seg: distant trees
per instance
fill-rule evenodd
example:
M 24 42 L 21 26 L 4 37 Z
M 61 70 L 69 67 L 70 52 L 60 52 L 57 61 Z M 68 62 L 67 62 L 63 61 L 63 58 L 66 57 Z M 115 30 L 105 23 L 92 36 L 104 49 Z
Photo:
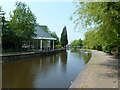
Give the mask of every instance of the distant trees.
M 44 25 L 44 26 L 41 27 L 41 29 L 48 33 L 52 33 L 50 32 L 48 27 Z M 39 24 L 38 23 L 38 25 L 39 25 Z
M 2 21 L 2 16 L 1 16 L 0 17 L 0 26 Z M 0 15 L 2 14 L 1 13 L 2 7 L 0 5 Z
M 0 28 L 2 28 L 2 19 L 1 12 L 2 14 L 1 10 L 2 12 L 2 7 L 0 5 Z
M 3 32 L 3 36 L 2 40 L 3 42 L 3 46 L 4 50 L 6 48 L 21 48 L 22 44 L 26 41 L 28 41 L 32 39 L 32 37 L 36 35 L 34 32 L 35 32 L 34 28 L 36 24 L 36 18 L 35 16 L 27 5 L 21 2 L 17 2 L 15 6 L 16 6 L 16 8 L 13 12 L 13 16 L 11 13 L 10 15 L 10 19 L 11 17 L 10 21 L 6 21 L 5 25 L 3 26 L 5 27 L 2 32 Z
M 0 48 L 2 47 L 2 41 L 1 40 L 3 40 L 1 39 L 3 37 L 1 36 L 2 35 L 2 30 L 1 30 L 2 29 L 2 16 L 1 16 L 1 10 L 2 10 L 2 7 L 0 6 Z M 1 49 L 0 49 L 1 50 Z
M 2 8 L 0 5 L 0 11 L 1 13 Z
M 52 32 L 50 33 L 53 38 L 57 38 L 56 39 L 54 43 L 55 45 L 59 45 L 60 44 L 59 39 L 56 33 L 54 32 Z M 51 44 L 52 46 L 52 41 Z
M 82 42 L 84 42 L 80 39 L 79 40 L 75 40 L 69 44 L 71 45 L 69 46 L 83 46 Z
M 65 25 L 61 34 L 61 39 L 60 39 L 62 47 L 66 47 L 67 43 L 68 44 L 67 31 L 66 27 Z

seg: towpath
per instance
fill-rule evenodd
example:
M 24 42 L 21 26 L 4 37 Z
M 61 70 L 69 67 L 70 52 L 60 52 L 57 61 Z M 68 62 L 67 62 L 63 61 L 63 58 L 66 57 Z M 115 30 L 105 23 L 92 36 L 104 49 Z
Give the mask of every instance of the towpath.
M 90 60 L 83 70 L 78 76 L 71 86 L 70 88 L 118 88 L 118 84 L 119 86 L 118 81 L 118 60 L 113 58 L 113 56 L 107 54 L 101 51 L 93 50 L 91 50 L 92 54 L 92 56 Z

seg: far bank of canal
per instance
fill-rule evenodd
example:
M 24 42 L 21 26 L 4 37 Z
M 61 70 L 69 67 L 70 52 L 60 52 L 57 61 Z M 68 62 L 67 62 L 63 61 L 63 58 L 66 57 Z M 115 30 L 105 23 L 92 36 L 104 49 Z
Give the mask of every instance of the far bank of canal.
M 22 59 L 17 61 L 7 62 L 2 64 L 2 87 L 5 88 L 68 88 L 71 86 L 71 82 L 73 82 L 85 66 L 85 65 L 89 60 L 91 55 L 89 54 L 91 53 L 83 52 L 71 52 L 70 50 L 66 50 L 68 51 L 65 51 L 52 55 L 43 56 L 26 59 Z

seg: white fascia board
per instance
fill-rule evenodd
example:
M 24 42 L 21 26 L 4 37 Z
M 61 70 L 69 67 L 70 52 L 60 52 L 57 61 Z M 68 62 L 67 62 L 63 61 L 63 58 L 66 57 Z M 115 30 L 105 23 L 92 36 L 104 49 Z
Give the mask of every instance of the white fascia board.
M 40 39 L 51 40 L 56 40 L 56 38 L 52 38 L 40 37 L 33 37 L 33 39 Z

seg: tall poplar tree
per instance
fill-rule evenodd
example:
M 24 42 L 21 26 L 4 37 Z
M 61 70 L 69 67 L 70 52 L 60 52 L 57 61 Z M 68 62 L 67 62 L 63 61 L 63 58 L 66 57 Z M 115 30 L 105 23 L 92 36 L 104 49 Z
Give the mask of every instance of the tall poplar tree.
M 66 47 L 67 43 L 68 44 L 67 31 L 66 27 L 65 25 L 61 34 L 61 43 L 62 47 Z

